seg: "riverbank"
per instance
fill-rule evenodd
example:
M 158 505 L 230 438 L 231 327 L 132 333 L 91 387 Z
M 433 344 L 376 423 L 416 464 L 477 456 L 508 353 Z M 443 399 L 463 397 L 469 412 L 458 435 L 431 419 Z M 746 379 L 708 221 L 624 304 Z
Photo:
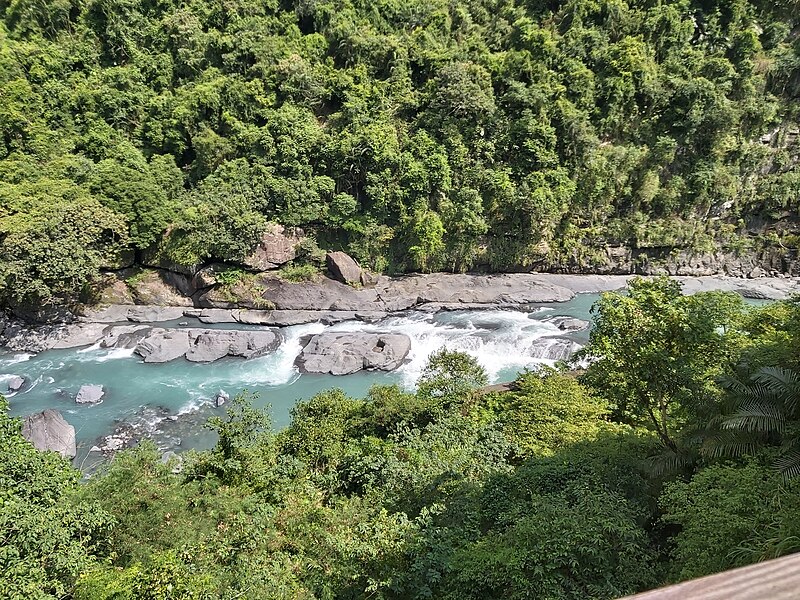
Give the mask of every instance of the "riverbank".
M 348 285 L 322 275 L 315 280 L 293 283 L 274 277 L 263 277 L 249 294 L 236 297 L 227 296 L 224 301 L 215 300 L 212 291 L 220 288 L 212 285 L 200 296 L 187 293 L 174 283 L 174 277 L 164 274 L 148 286 L 164 288 L 150 296 L 159 304 L 135 304 L 123 296 L 105 295 L 111 303 L 79 308 L 75 314 L 68 314 L 59 322 L 35 325 L 20 319 L 0 319 L 0 345 L 15 351 L 36 353 L 51 349 L 79 348 L 99 343 L 113 333 L 108 326 L 125 324 L 160 325 L 191 318 L 204 325 L 257 326 L 276 328 L 313 323 L 333 324 L 345 321 L 377 322 L 389 316 L 412 311 L 432 311 L 518 307 L 533 304 L 567 302 L 579 293 L 596 293 L 622 289 L 633 275 L 581 275 L 526 273 L 486 275 L 437 273 L 399 277 L 377 277 L 366 285 Z M 686 293 L 713 290 L 733 291 L 747 298 L 773 300 L 785 299 L 800 292 L 800 278 L 758 278 L 748 279 L 719 276 L 677 277 Z

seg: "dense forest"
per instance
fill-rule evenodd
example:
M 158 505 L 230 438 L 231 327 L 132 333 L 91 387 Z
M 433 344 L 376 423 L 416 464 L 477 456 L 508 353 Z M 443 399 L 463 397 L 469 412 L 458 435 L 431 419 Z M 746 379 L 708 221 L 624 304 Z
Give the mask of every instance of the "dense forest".
M 664 278 L 632 281 L 626 293 L 606 293 L 594 308 L 595 326 L 585 352 L 595 358 L 584 372 L 550 369 L 522 374 L 511 392 L 486 393 L 484 370 L 469 356 L 444 350 L 433 353 L 414 393 L 379 385 L 361 400 L 334 389 L 297 404 L 289 427 L 274 433 L 264 412 L 254 409 L 245 393 L 207 424 L 219 435 L 215 448 L 165 462 L 153 445 L 123 451 L 105 468 L 80 485 L 81 474 L 55 453 L 39 453 L 20 436 L 20 424 L 0 410 L 0 597 L 13 599 L 68 598 L 79 600 L 436 598 L 577 600 L 606 599 L 800 550 L 800 447 L 800 302 L 784 301 L 759 308 L 747 307 L 736 294 L 711 291 L 683 297 L 679 284 Z
M 797 249 L 800 63 L 795 1 L 787 0 L 379 0 L 0 0 L 0 303 L 8 305 L 68 303 L 84 295 L 101 270 L 147 256 L 189 267 L 217 260 L 235 264 L 251 251 L 270 222 L 304 229 L 309 235 L 299 259 L 313 265 L 321 249 L 343 249 L 376 272 L 595 268 L 607 261 L 609 247 L 741 253 Z

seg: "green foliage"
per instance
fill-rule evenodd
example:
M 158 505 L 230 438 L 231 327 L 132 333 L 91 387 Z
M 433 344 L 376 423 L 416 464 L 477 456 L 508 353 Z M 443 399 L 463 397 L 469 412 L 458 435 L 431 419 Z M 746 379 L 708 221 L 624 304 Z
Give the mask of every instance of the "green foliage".
M 80 500 L 77 493 L 80 474 L 71 467 L 68 461 L 52 452 L 41 453 L 20 436 L 20 421 L 7 416 L 8 404 L 0 395 L 0 445 L 4 450 L 4 458 L 0 467 L 0 538 L 4 541 L 0 550 L 0 597 L 11 599 L 57 599 L 69 594 L 78 575 L 96 563 L 95 554 L 100 548 L 113 522 L 111 515 L 94 502 Z
M 442 349 L 432 355 L 414 394 L 394 386 L 374 386 L 363 400 L 333 389 L 295 405 L 290 426 L 275 434 L 264 411 L 253 409 L 251 396 L 239 395 L 207 423 L 219 439 L 211 451 L 183 453 L 181 473 L 149 443 L 121 453 L 79 487 L 79 474 L 57 455 L 38 453 L 20 437 L 19 424 L 0 410 L 0 441 L 8 455 L 0 470 L 0 526 L 5 543 L 0 553 L 0 593 L 10 597 L 98 599 L 239 598 L 613 598 L 665 583 L 787 554 L 800 549 L 800 492 L 768 463 L 786 457 L 779 446 L 796 442 L 795 371 L 768 362 L 794 359 L 797 324 L 794 303 L 751 310 L 724 293 L 682 297 L 679 286 L 663 279 L 632 282 L 627 294 L 605 295 L 599 303 L 590 347 L 596 358 L 581 382 L 570 373 L 551 370 L 523 373 L 509 393 L 475 393 L 486 381 L 486 373 L 471 356 Z M 712 453 L 694 455 L 679 476 L 663 472 L 654 478 L 651 457 L 670 440 L 686 455 L 719 432 L 759 433 L 752 444 L 739 447 L 738 462 L 722 462 Z M 718 375 L 740 373 L 758 376 L 737 388 L 732 413 L 722 401 Z
M 571 377 L 552 370 L 541 372 L 527 372 L 517 378 L 515 391 L 501 394 L 490 400 L 490 407 L 503 423 L 506 436 L 516 444 L 520 457 L 550 455 L 582 440 L 594 439 L 600 432 L 609 431 L 614 427 L 603 419 L 609 414 L 608 405 Z
M 455 402 L 462 402 L 470 396 L 472 391 L 488 384 L 488 378 L 485 371 L 473 356 L 457 351 L 450 351 L 445 348 L 441 348 L 430 356 L 426 365 L 418 381 L 418 392 L 420 396 L 434 400 L 441 406 L 446 406 Z
M 305 281 L 312 281 L 320 276 L 320 272 L 318 268 L 311 264 L 291 264 L 281 268 L 279 271 L 279 277 L 287 281 L 297 283 Z
M 567 599 L 614 597 L 632 592 L 654 582 L 653 555 L 648 546 L 647 534 L 636 523 L 636 515 L 624 499 L 603 489 L 588 489 L 582 484 L 570 484 L 559 493 L 547 494 L 533 491 L 527 500 L 523 514 L 514 514 L 513 522 L 504 514 L 505 525 L 460 550 L 453 558 L 454 572 L 447 598 L 520 598 L 541 597 Z
M 291 4 L 240 2 L 222 17 L 212 1 L 146 3 L 111 0 L 36 2 L 17 0 L 0 5 L 0 88 L 0 178 L 15 196 L 46 180 L 64 189 L 79 189 L 84 202 L 81 223 L 98 223 L 115 233 L 100 244 L 110 255 L 157 246 L 180 265 L 245 259 L 270 221 L 300 227 L 353 254 L 373 271 L 547 268 L 608 267 L 607 245 L 653 250 L 655 264 L 674 248 L 700 252 L 743 249 L 748 232 L 757 229 L 754 244 L 773 251 L 796 246 L 790 225 L 797 216 L 797 147 L 790 133 L 797 123 L 798 59 L 793 12 L 754 0 L 732 0 L 716 6 L 671 0 L 657 4 L 604 0 L 549 2 L 459 0 L 449 3 L 320 0 Z M 36 300 L 75 295 L 97 273 L 98 262 L 80 259 L 74 273 L 28 273 L 40 282 L 26 292 Z M 3 253 L 10 272 L 27 274 L 40 260 L 24 251 Z M 12 218 L 15 231 L 39 215 L 1 206 L 0 219 Z M 23 242 L 60 251 L 49 235 L 4 242 L 13 249 Z
M 676 434 L 679 429 L 706 416 L 718 393 L 714 380 L 726 366 L 732 365 L 743 343 L 738 324 L 742 310 L 742 299 L 734 293 L 703 292 L 688 296 L 682 295 L 679 282 L 665 278 L 650 280 L 635 278 L 628 285 L 627 294 L 606 293 L 593 308 L 595 322 L 584 355 L 597 357 L 586 373 L 585 380 L 612 401 L 616 417 L 634 423 L 645 423 L 653 427 L 669 452 L 680 453 Z
M 252 408 L 252 402 L 257 396 L 245 392 L 234 397 L 226 408 L 225 417 L 213 416 L 208 419 L 205 427 L 216 433 L 218 439 L 213 449 L 209 452 L 196 457 L 189 470 L 189 478 L 201 478 L 213 475 L 226 485 L 242 485 L 246 483 L 258 485 L 264 483 L 251 480 L 252 475 L 264 469 L 258 462 L 272 459 L 272 438 L 270 430 L 271 422 L 267 412 Z
M 664 511 L 664 522 L 681 526 L 674 538 L 672 578 L 678 580 L 697 577 L 795 552 L 800 549 L 800 520 L 798 514 L 800 499 L 796 486 L 785 487 L 779 474 L 761 462 L 753 459 L 743 466 L 724 464 L 709 466 L 692 477 L 688 482 L 678 481 L 667 485 L 660 500 Z
M 0 301 L 8 305 L 31 307 L 57 304 L 74 300 L 96 276 L 98 271 L 118 243 L 125 240 L 125 229 L 122 220 L 118 214 L 102 206 L 82 190 L 68 182 L 43 180 L 35 184 L 14 186 L 0 183 Z

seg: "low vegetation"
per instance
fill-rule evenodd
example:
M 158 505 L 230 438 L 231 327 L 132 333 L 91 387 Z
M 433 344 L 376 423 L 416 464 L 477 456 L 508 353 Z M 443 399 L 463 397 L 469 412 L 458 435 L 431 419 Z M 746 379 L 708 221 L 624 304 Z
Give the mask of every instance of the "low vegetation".
M 711 293 L 682 297 L 675 282 L 634 280 L 626 294 L 606 294 L 597 305 L 587 354 L 595 359 L 582 376 L 550 369 L 522 374 L 513 392 L 475 394 L 487 376 L 471 357 L 445 350 L 433 354 L 415 393 L 378 385 L 362 400 L 333 389 L 296 404 L 290 426 L 276 433 L 244 393 L 208 424 L 219 436 L 211 451 L 186 453 L 180 475 L 148 444 L 121 453 L 104 469 L 79 486 L 79 473 L 55 455 L 39 453 L 20 438 L 19 423 L 0 412 L 0 440 L 6 456 L 0 467 L 0 595 L 9 598 L 141 599 L 296 598 L 609 599 L 669 582 L 695 577 L 800 550 L 800 491 L 791 470 L 782 474 L 775 461 L 792 459 L 799 424 L 793 402 L 761 379 L 766 371 L 796 382 L 799 365 L 800 303 L 780 302 L 759 308 L 746 307 L 735 295 Z M 772 423 L 755 417 L 758 408 L 784 398 L 780 436 Z M 749 435 L 747 443 L 720 445 L 720 434 Z M 762 404 L 742 402 L 760 389 Z M 730 386 L 731 377 L 750 384 Z

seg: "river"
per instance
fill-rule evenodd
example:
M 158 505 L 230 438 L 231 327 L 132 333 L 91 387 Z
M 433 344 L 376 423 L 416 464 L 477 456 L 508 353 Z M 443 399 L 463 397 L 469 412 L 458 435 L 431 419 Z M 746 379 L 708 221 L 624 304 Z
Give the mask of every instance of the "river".
M 432 313 L 413 312 L 369 324 L 354 320 L 329 326 L 318 323 L 282 328 L 283 344 L 271 355 L 249 360 L 230 358 L 207 364 L 192 363 L 182 359 L 162 364 L 145 364 L 129 350 L 105 349 L 94 346 L 77 350 L 51 350 L 35 355 L 16 353 L 0 353 L 0 391 L 14 374 L 25 377 L 27 383 L 19 392 L 6 394 L 12 415 L 19 416 L 50 408 L 58 410 L 75 428 L 79 453 L 75 460 L 80 467 L 96 461 L 97 452 L 89 452 L 101 437 L 111 433 L 122 423 L 132 424 L 140 436 L 151 437 L 164 449 L 206 448 L 214 441 L 210 434 L 201 427 L 207 416 L 221 410 L 214 407 L 211 399 L 222 389 L 232 396 L 244 390 L 258 394 L 257 406 L 269 406 L 275 428 L 287 426 L 294 403 L 330 388 L 340 388 L 355 397 L 362 397 L 373 384 L 395 383 L 412 390 L 429 354 L 442 347 L 466 352 L 475 357 L 486 370 L 492 383 L 512 379 L 521 370 L 542 363 L 553 363 L 548 339 L 558 335 L 583 344 L 588 336 L 588 331 L 565 333 L 547 320 L 554 316 L 568 316 L 586 319 L 597 294 L 579 294 L 571 302 L 528 306 L 523 310 L 481 310 Z M 403 332 L 411 338 L 411 351 L 405 363 L 395 372 L 362 372 L 346 376 L 300 374 L 295 364 L 303 336 L 324 331 L 362 331 Z M 94 383 L 105 387 L 103 402 L 93 405 L 76 405 L 74 398 L 80 386 Z

